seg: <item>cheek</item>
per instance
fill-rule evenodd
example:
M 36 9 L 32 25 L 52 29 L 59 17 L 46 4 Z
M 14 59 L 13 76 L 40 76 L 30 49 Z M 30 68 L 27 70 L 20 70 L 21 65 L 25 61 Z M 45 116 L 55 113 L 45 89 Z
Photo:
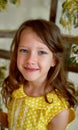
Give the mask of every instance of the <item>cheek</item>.
M 51 59 L 48 58 L 46 59 L 41 62 L 44 68 L 44 69 L 48 69 L 52 66 L 52 62 Z
M 18 69 L 20 65 L 21 66 L 23 62 L 23 59 L 21 57 L 17 57 L 17 65 Z

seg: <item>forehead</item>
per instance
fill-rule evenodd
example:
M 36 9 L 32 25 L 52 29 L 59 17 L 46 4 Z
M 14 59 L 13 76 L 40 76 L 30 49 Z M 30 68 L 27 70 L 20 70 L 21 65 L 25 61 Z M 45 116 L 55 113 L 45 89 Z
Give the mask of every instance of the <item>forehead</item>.
M 30 42 L 35 41 L 41 42 L 41 43 L 45 44 L 42 39 L 38 36 L 36 32 L 32 30 L 33 29 L 28 27 L 22 31 L 20 37 L 20 42 L 25 40 L 26 41 Z
M 27 37 L 25 38 L 30 37 L 36 37 L 34 36 L 39 37 L 37 34 L 32 28 L 28 27 L 26 28 L 21 32 L 20 39 L 24 37 Z
M 33 46 L 33 48 L 36 47 L 40 47 L 44 48 L 49 49 L 43 40 L 30 28 L 27 28 L 23 30 L 21 34 L 19 46 Z

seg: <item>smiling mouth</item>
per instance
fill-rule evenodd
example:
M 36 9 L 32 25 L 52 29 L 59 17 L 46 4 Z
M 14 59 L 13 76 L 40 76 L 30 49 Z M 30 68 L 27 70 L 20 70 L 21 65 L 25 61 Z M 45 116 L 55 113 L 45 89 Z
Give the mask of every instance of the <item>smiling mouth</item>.
M 34 68 L 24 67 L 25 70 L 29 72 L 34 72 L 40 70 L 38 68 Z

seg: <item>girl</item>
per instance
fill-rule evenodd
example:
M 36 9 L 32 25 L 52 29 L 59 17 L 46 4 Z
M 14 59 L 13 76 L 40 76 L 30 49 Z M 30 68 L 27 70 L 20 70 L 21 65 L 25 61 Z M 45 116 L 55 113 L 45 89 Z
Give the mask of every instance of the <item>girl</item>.
M 3 83 L 2 94 L 3 98 L 8 109 L 8 114 L 2 113 L 1 114 L 3 120 L 1 120 L 1 124 L 9 128 L 9 130 L 66 130 L 66 129 L 68 125 L 75 117 L 74 107 L 76 103 L 76 100 L 73 95 L 74 90 L 73 85 L 73 84 L 68 82 L 67 79 L 64 69 L 64 50 L 62 44 L 62 39 L 60 31 L 58 27 L 53 23 L 45 20 L 40 19 L 37 19 L 33 20 L 29 20 L 25 22 L 21 25 L 17 31 L 11 46 L 11 59 L 9 72 L 9 76 L 5 79 Z

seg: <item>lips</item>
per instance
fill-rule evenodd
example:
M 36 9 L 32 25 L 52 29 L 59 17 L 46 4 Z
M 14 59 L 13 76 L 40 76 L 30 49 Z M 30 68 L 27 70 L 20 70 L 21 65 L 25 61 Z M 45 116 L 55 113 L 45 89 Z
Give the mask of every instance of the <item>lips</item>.
M 35 72 L 39 70 L 40 69 L 36 68 L 24 67 L 25 70 L 29 72 Z

